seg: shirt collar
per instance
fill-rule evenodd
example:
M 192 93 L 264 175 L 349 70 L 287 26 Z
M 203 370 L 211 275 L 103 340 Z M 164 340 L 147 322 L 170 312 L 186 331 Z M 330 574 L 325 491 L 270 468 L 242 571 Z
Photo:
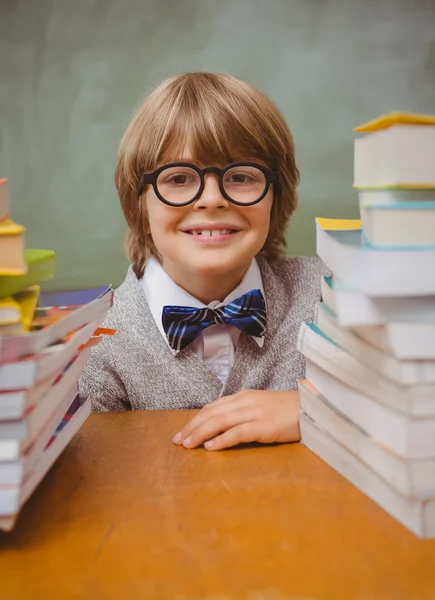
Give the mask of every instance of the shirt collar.
M 156 258 L 152 257 L 147 261 L 143 277 L 140 282 L 152 315 L 161 334 L 170 348 L 162 323 L 162 310 L 165 305 L 190 306 L 197 308 L 217 308 L 227 304 L 242 295 L 254 289 L 259 289 L 265 297 L 260 269 L 255 258 L 252 260 L 251 264 L 239 285 L 225 298 L 223 302 L 218 301 L 214 301 L 206 305 L 195 298 L 173 281 Z M 252 336 L 260 348 L 264 343 L 264 337 L 256 337 Z M 173 349 L 173 354 L 178 353 Z

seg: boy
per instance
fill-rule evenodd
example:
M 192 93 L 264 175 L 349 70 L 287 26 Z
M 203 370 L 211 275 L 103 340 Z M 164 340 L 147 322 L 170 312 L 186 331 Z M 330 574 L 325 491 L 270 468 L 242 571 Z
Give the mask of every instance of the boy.
M 81 391 L 91 396 L 94 410 L 121 410 L 203 408 L 174 438 L 173 442 L 191 449 L 203 444 L 206 448 L 215 450 L 245 442 L 283 442 L 299 440 L 297 380 L 304 376 L 304 360 L 295 347 L 300 323 L 312 319 L 315 303 L 320 300 L 321 262 L 314 258 L 284 258 L 285 229 L 297 203 L 296 188 L 299 174 L 295 164 L 293 140 L 281 114 L 268 98 L 251 86 L 232 77 L 205 73 L 188 73 L 166 80 L 148 96 L 133 118 L 120 144 L 115 180 L 128 228 L 127 249 L 131 264 L 125 280 L 117 291 L 105 325 L 117 329 L 117 335 L 106 339 L 94 348 L 81 383 Z

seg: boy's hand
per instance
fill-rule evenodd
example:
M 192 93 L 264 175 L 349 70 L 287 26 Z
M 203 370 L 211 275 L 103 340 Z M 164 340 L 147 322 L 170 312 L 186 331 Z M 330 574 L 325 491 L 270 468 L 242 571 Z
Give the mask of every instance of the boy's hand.
M 186 424 L 173 440 L 177 445 L 182 445 L 187 448 L 195 448 L 203 444 L 208 450 L 217 450 L 230 447 L 242 443 L 255 442 L 266 443 L 300 441 L 299 412 L 300 404 L 298 391 L 272 391 L 244 390 L 232 395 L 221 398 L 208 404 L 192 419 Z

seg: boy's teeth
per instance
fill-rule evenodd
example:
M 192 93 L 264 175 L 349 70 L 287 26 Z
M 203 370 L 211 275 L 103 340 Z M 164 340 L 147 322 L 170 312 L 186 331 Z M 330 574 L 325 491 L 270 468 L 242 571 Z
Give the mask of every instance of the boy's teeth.
M 194 235 L 212 236 L 216 236 L 228 234 L 232 231 L 230 230 L 227 229 L 223 230 L 201 230 L 203 231 L 196 230 L 192 230 L 190 233 Z

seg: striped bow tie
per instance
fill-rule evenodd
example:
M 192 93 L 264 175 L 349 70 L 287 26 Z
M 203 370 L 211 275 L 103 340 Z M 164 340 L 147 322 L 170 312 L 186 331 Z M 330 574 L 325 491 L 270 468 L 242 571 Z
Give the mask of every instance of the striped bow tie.
M 239 297 L 225 306 L 216 309 L 206 308 L 197 308 L 186 306 L 164 306 L 162 312 L 162 322 L 170 347 L 177 351 L 182 350 L 195 340 L 205 328 L 217 324 L 229 324 L 236 327 L 246 334 L 257 337 L 263 337 L 266 327 L 266 309 L 264 297 L 259 289 L 255 289 Z

